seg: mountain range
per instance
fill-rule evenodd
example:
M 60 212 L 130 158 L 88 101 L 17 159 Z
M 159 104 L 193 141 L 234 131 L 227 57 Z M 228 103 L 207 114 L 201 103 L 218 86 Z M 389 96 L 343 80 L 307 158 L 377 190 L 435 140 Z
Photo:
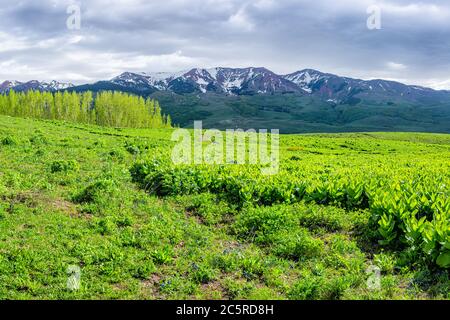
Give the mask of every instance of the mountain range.
M 194 120 L 203 120 L 205 127 L 225 128 L 278 128 L 285 132 L 330 132 L 353 131 L 409 131 L 450 132 L 450 91 L 438 90 L 386 80 L 362 80 L 339 76 L 310 69 L 306 69 L 285 75 L 279 75 L 265 68 L 219 68 L 203 69 L 197 68 L 180 72 L 139 73 L 125 72 L 112 79 L 79 86 L 53 81 L 49 83 L 34 81 L 23 83 L 7 81 L 0 85 L 0 93 L 13 89 L 17 91 L 35 90 L 50 91 L 67 90 L 80 92 L 90 90 L 96 92 L 104 90 L 117 90 L 155 98 L 160 101 L 164 112 L 171 114 L 174 122 L 182 126 L 191 126 Z
M 29 82 L 11 81 L 7 80 L 0 84 L 0 93 L 4 93 L 10 91 L 8 90 L 13 90 L 19 92 L 27 91 L 31 90 L 44 91 L 49 91 L 53 92 L 55 91 L 67 89 L 75 86 L 70 83 L 65 83 L 59 82 L 54 80 L 48 83 L 46 82 L 40 82 L 36 80 L 28 81 Z

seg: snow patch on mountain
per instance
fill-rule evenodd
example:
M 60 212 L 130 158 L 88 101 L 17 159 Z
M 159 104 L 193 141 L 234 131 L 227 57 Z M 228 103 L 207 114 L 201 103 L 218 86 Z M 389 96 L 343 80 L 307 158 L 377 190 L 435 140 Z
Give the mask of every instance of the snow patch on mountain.
M 134 89 L 152 92 L 156 90 L 163 91 L 169 91 L 180 94 L 194 93 L 199 94 L 213 93 L 217 94 L 234 95 L 288 93 L 305 94 L 320 98 L 327 102 L 358 104 L 361 98 L 365 98 L 369 95 L 387 101 L 393 101 L 397 97 L 404 96 L 411 100 L 426 98 L 430 95 L 437 99 L 444 93 L 417 86 L 408 86 L 397 82 L 384 80 L 368 80 L 354 79 L 321 72 L 313 69 L 305 69 L 286 75 L 279 75 L 263 67 L 235 68 L 218 67 L 209 69 L 196 68 L 177 72 L 135 73 L 126 72 L 111 80 L 113 83 Z
M 10 90 L 19 91 L 27 91 L 31 90 L 44 91 L 49 91 L 53 92 L 55 91 L 67 89 L 74 86 L 72 83 L 68 83 L 60 82 L 53 80 L 50 82 L 41 82 L 36 80 L 32 80 L 27 82 L 23 82 L 12 80 L 7 80 L 0 84 L 0 93 L 10 92 Z
M 294 83 L 298 86 L 305 91 L 309 93 L 313 93 L 311 88 L 319 79 L 324 78 L 322 74 L 314 70 L 303 70 L 287 75 L 285 75 L 284 78 Z M 325 80 L 328 81 L 328 79 Z

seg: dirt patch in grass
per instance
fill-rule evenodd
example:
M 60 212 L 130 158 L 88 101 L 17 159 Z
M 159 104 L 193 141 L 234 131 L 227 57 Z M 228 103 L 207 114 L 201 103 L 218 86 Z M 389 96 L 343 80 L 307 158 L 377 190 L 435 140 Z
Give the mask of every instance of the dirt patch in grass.
M 36 208 L 38 205 L 41 199 L 43 199 L 43 195 L 37 192 L 19 192 L 14 194 L 4 195 L 1 197 L 2 201 L 9 202 L 10 206 L 14 206 L 16 204 L 21 204 L 25 205 L 30 208 Z
M 226 290 L 222 285 L 220 281 L 216 280 L 205 284 L 202 284 L 200 289 L 203 294 L 203 299 L 212 300 L 228 299 L 226 292 Z
M 25 205 L 29 208 L 33 209 L 38 207 L 49 208 L 69 214 L 71 216 L 78 216 L 76 205 L 66 200 L 59 198 L 54 199 L 42 193 L 33 191 L 28 191 L 7 195 L 3 195 L 1 198 L 2 201 L 8 202 L 12 208 L 16 204 L 20 204 Z
M 76 217 L 80 216 L 76 208 L 76 205 L 66 200 L 62 199 L 55 199 L 51 200 L 51 206 L 57 210 L 68 214 L 72 217 Z
M 161 293 L 160 294 L 159 288 L 162 278 L 159 274 L 152 274 L 149 279 L 141 281 L 141 288 L 142 294 L 145 298 L 158 299 L 156 300 L 163 299 L 163 297 Z
M 205 224 L 205 222 L 203 218 L 199 216 L 198 212 L 195 209 L 191 208 L 187 208 L 185 211 L 185 215 L 187 219 L 192 219 L 198 224 L 206 225 Z

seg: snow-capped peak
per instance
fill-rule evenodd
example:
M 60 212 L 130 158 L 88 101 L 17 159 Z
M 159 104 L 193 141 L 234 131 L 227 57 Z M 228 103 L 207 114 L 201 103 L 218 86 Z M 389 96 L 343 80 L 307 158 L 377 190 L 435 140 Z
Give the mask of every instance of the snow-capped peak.
M 33 80 L 27 82 L 11 81 L 7 80 L 0 84 L 0 93 L 8 92 L 9 90 L 20 91 L 38 90 L 39 91 L 49 91 L 53 92 L 59 90 L 63 90 L 74 86 L 73 84 L 60 82 L 53 80 L 50 82 L 48 82 Z
M 55 80 L 53 80 L 49 83 L 41 83 L 45 86 L 50 90 L 53 91 L 59 90 L 63 90 L 75 86 L 71 83 L 69 83 L 59 82 Z
M 126 72 L 111 80 L 116 84 L 141 90 L 149 90 L 150 92 L 155 90 L 168 91 L 181 94 L 192 93 L 205 93 L 209 92 L 232 95 L 271 93 L 292 93 L 316 95 L 326 99 L 334 99 L 338 101 L 346 101 L 356 95 L 377 93 L 394 95 L 414 92 L 414 95 L 423 94 L 425 89 L 417 86 L 407 86 L 396 82 L 381 80 L 362 80 L 343 77 L 310 69 L 305 69 L 286 75 L 278 75 L 268 69 L 260 67 L 237 68 L 218 67 L 209 69 L 195 68 L 178 72 L 172 72 L 134 73 Z M 359 101 L 353 98 L 352 102 Z
M 325 75 L 315 70 L 307 69 L 290 74 L 286 75 L 285 74 L 284 78 L 294 83 L 304 90 L 311 94 L 312 90 L 311 86 Z

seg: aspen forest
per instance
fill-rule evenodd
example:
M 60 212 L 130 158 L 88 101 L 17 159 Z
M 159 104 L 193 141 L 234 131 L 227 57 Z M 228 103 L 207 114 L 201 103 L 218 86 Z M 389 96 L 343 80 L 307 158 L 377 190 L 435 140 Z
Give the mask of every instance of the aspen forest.
M 78 93 L 74 92 L 42 92 L 38 91 L 18 92 L 11 91 L 7 94 L 0 95 L 0 114 L 12 116 L 26 117 L 40 119 L 62 120 L 111 127 L 146 128 L 171 128 L 171 119 L 169 115 L 162 115 L 158 101 L 119 92 L 102 92 L 95 94 L 91 92 Z

